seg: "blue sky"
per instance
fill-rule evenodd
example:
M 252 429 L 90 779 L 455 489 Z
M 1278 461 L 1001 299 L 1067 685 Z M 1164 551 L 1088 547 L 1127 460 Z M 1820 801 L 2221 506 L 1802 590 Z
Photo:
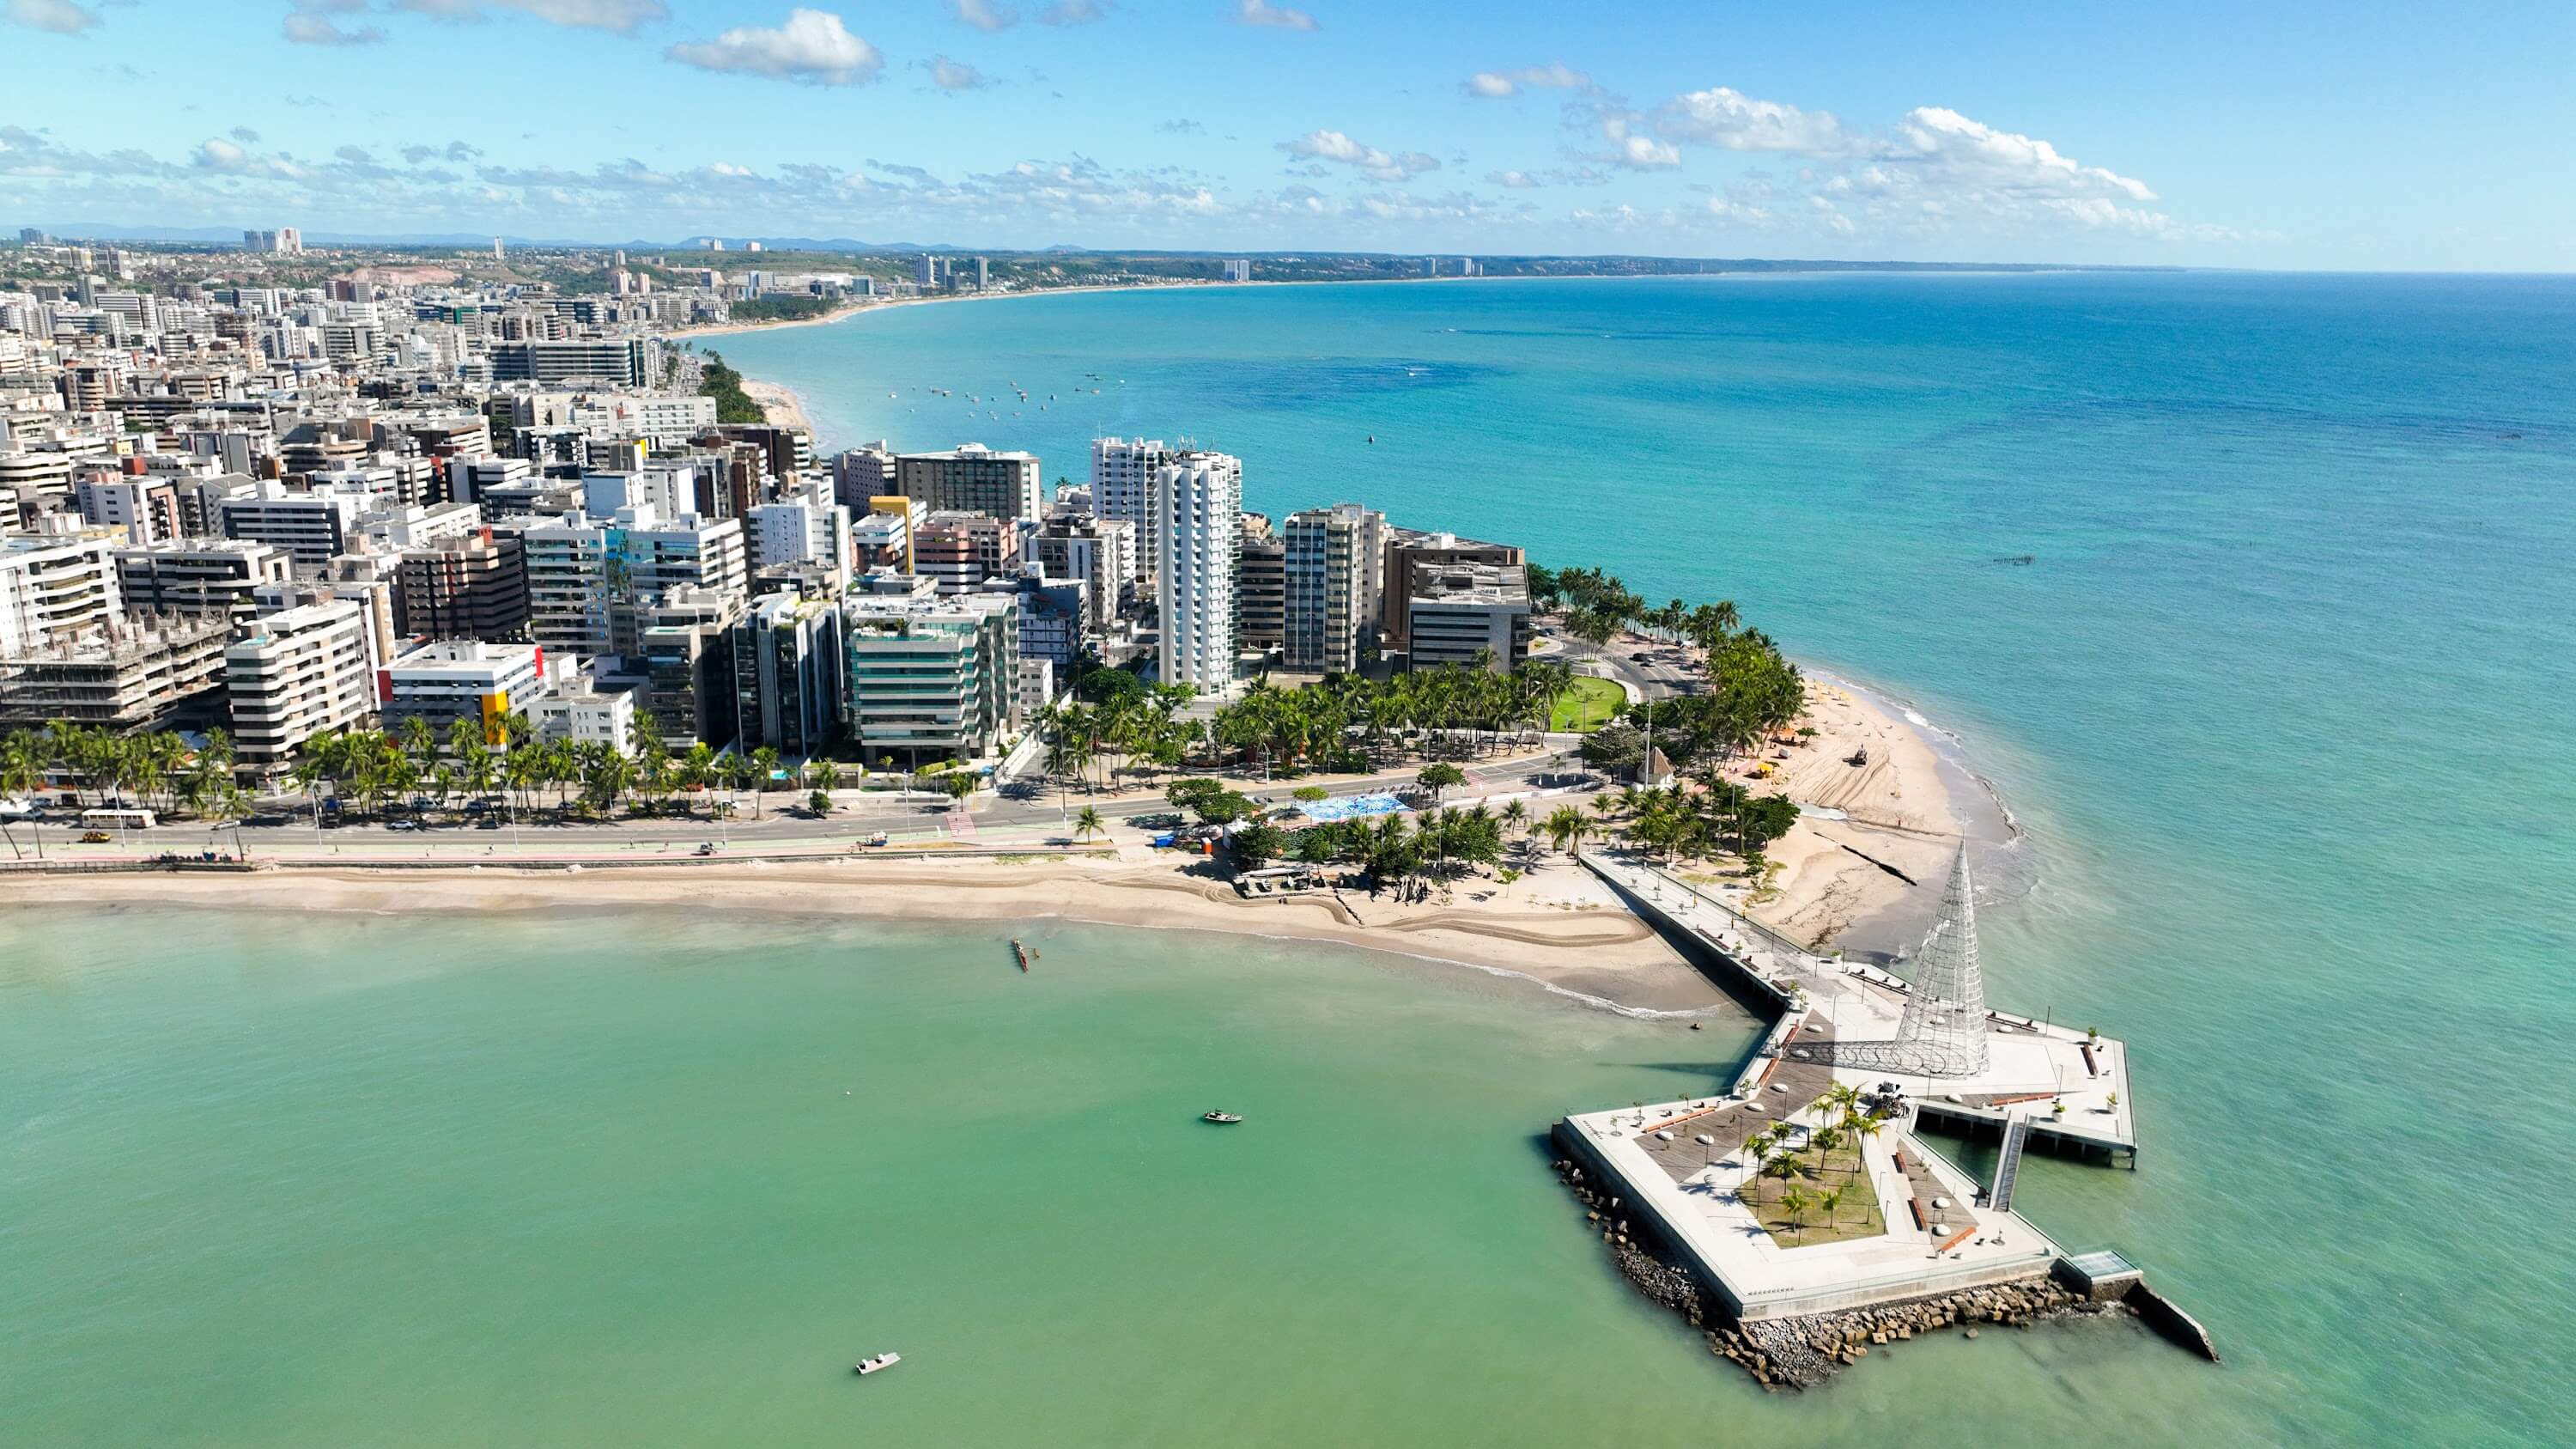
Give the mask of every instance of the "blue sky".
M 280 225 L 358 233 L 472 232 L 603 239 L 797 235 L 1003 247 L 1053 245 L 2159 262 L 2254 267 L 2541 270 L 2576 268 L 2576 4 L 2558 3 L 1856 3 L 1774 0 L 1442 5 L 1377 0 L 807 0 L 0 0 L 11 84 L 0 98 L 0 224 Z

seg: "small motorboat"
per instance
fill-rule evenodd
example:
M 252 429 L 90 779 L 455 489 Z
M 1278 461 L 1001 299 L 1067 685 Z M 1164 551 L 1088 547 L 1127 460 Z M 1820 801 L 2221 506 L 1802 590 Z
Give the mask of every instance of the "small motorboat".
M 886 1351 L 858 1361 L 855 1367 L 855 1372 L 862 1376 L 873 1374 L 893 1366 L 901 1361 L 900 1352 Z
M 1225 1125 L 1237 1124 L 1245 1120 L 1241 1115 L 1218 1110 L 1212 1110 L 1203 1114 L 1201 1120 L 1206 1123 Z
M 1020 971 L 1029 972 L 1034 954 L 1021 940 L 1013 939 L 1010 944 Z

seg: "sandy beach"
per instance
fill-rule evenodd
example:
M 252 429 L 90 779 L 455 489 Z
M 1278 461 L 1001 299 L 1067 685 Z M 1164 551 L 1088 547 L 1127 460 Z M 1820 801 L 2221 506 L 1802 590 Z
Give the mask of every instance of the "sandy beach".
M 771 425 L 802 429 L 811 434 L 814 426 L 804 408 L 801 396 L 793 389 L 784 385 L 745 377 L 742 383 L 743 391 L 762 407 Z
M 1528 977 L 1560 992 L 1636 1012 L 1732 1012 L 1730 1000 L 1584 869 L 1555 856 L 1509 888 L 1474 878 L 1412 906 L 1364 892 L 1246 901 L 1224 882 L 1182 872 L 1169 857 L 1124 853 L 1119 858 L 934 862 L 854 860 L 807 864 L 749 862 L 617 869 L 272 869 L 248 875 L 151 874 L 0 878 L 0 906 L 107 902 L 231 909 L 386 912 L 527 911 L 653 907 L 959 923 L 1059 919 L 1119 926 L 1235 932 L 1384 951 Z

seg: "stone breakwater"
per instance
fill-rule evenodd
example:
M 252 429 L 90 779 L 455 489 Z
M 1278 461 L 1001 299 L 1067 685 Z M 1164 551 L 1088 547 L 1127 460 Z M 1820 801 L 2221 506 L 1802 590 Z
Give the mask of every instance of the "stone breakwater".
M 1713 1355 L 1732 1361 L 1765 1387 L 1811 1388 L 1880 1347 L 1956 1326 L 1975 1339 L 1981 1326 L 2024 1328 L 2053 1317 L 2137 1311 L 2125 1302 L 2091 1302 L 2046 1275 L 1909 1301 L 1838 1312 L 1755 1322 L 1715 1323 L 1689 1270 L 1661 1258 L 1646 1234 L 1623 1211 L 1623 1199 L 1594 1185 L 1577 1165 L 1561 1159 L 1552 1166 L 1585 1213 L 1587 1229 L 1598 1233 L 1621 1273 L 1649 1299 L 1679 1314 L 1705 1337 Z

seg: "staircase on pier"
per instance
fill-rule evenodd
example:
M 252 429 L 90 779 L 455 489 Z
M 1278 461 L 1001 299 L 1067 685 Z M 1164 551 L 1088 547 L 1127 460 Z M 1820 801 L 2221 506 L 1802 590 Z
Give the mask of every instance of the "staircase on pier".
M 2016 1112 L 2009 1117 L 2005 1127 L 1994 1178 L 1988 1194 L 1988 1208 L 1998 1212 L 2009 1211 L 2019 1168 L 2030 1132 L 2030 1116 Z

